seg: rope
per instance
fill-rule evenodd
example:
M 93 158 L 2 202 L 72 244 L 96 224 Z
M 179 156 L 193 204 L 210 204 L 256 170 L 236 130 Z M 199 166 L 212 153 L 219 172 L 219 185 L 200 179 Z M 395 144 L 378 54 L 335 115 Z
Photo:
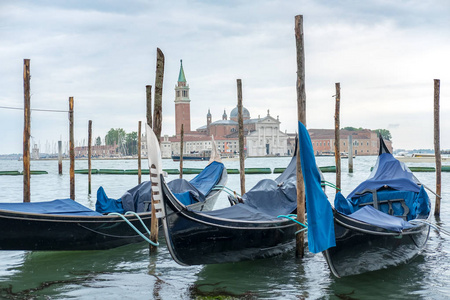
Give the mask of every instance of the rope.
M 450 232 L 444 229 L 440 226 L 427 221 L 415 219 L 416 220 L 412 220 L 408 222 L 412 224 L 417 223 L 422 223 L 427 225 L 437 230 L 438 231 L 450 236 Z
M 297 215 L 295 214 L 290 214 L 288 215 L 280 215 L 276 217 L 279 218 L 286 218 L 304 227 L 304 228 L 299 230 L 295 232 L 295 235 L 308 229 L 307 222 L 306 225 L 293 218 L 293 217 L 297 218 Z
M 32 111 L 36 111 L 53 112 L 68 112 L 70 111 L 64 110 L 59 110 L 43 109 L 29 109 Z M 24 110 L 24 108 L 13 107 L 1 106 L 0 105 L 0 109 L 11 109 L 20 110 Z
M 341 191 L 341 189 L 337 188 L 337 186 L 330 182 L 326 181 L 322 181 L 320 182 L 327 186 L 331 187 L 337 190 Z
M 129 211 L 125 213 L 125 215 L 123 215 L 119 213 L 110 213 L 107 215 L 115 215 L 119 216 L 137 233 L 146 241 L 152 245 L 155 246 L 159 246 L 159 242 L 155 243 L 149 239 L 139 231 L 125 216 L 127 216 L 126 215 L 132 214 L 137 217 L 140 222 L 147 232 L 149 236 L 151 235 L 150 231 L 146 226 L 142 220 L 139 216 L 139 215 L 134 212 L 130 211 Z
M 220 190 L 222 189 L 229 194 L 234 196 L 235 195 L 239 196 L 240 197 L 242 196 L 231 189 L 225 186 L 221 185 L 217 185 L 215 186 L 214 186 L 212 190 Z

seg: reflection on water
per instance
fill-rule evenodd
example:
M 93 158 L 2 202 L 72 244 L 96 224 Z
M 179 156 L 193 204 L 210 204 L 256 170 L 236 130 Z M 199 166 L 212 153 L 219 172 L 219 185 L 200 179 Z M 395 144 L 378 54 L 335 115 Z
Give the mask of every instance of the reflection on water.
M 337 279 L 331 275 L 322 254 L 313 255 L 307 251 L 304 259 L 297 259 L 293 252 L 274 258 L 230 264 L 185 267 L 176 264 L 170 256 L 165 245 L 163 236 L 159 236 L 161 245 L 155 255 L 149 256 L 147 243 L 134 244 L 104 251 L 46 252 L 0 251 L 0 298 L 11 299 L 48 298 L 55 299 L 79 298 L 108 299 L 189 299 L 207 297 L 213 298 L 219 295 L 250 299 L 448 299 L 450 295 L 450 252 L 449 237 L 432 230 L 429 241 L 422 254 L 407 264 L 383 270 Z M 31 201 L 43 201 L 69 197 L 68 161 L 63 162 L 64 175 L 58 175 L 57 161 L 32 161 L 32 170 L 47 170 L 49 175 L 32 175 L 31 180 Z M 137 184 L 137 175 L 92 175 L 92 195 L 87 195 L 87 175 L 76 174 L 76 201 L 94 208 L 97 188 L 102 185 L 110 198 L 118 198 L 126 191 Z M 342 163 L 342 194 L 346 195 L 364 179 L 368 176 L 376 157 L 357 157 L 354 161 L 354 174 L 348 174 L 345 159 Z M 23 181 L 21 176 L 0 176 L 0 187 L 2 191 L 1 202 L 22 202 Z M 450 184 L 450 173 L 443 173 L 442 180 L 443 197 L 440 225 L 450 231 Z M 250 158 L 245 161 L 246 167 L 285 167 L 291 158 L 280 157 L 260 159 Z M 137 169 L 136 160 L 94 161 L 92 167 L 98 169 Z M 246 176 L 246 190 L 263 178 L 276 178 L 278 174 Z M 417 178 L 430 187 L 435 186 L 435 173 L 416 173 Z M 22 170 L 22 162 L 0 161 L 0 170 Z M 238 175 L 229 175 L 228 188 L 240 191 Z M 334 158 L 325 157 L 317 159 L 319 166 L 334 165 Z M 215 208 L 228 206 L 227 195 L 222 194 Z M 185 167 L 203 168 L 207 162 L 186 162 Z M 178 168 L 180 164 L 164 159 L 163 168 Z M 227 168 L 239 168 L 239 161 L 225 161 Z M 335 173 L 324 173 L 325 179 L 335 183 Z M 76 161 L 76 169 L 87 168 L 87 161 Z M 328 188 L 327 193 L 331 201 L 336 193 Z M 168 180 L 175 179 L 177 175 L 170 175 Z M 186 180 L 196 175 L 185 175 Z

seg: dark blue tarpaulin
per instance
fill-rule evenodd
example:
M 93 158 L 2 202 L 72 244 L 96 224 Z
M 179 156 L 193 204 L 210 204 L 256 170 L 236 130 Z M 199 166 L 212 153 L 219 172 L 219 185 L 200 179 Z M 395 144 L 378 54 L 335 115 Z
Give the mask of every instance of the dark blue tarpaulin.
M 401 232 L 402 230 L 414 227 L 414 226 L 400 218 L 393 216 L 389 215 L 374 208 L 368 205 L 364 207 L 349 215 L 352 218 L 378 227 L 397 232 Z
M 57 199 L 57 200 L 42 202 L 15 203 L 0 203 L 0 210 L 4 210 L 11 211 L 29 213 L 46 214 L 61 215 L 69 215 L 92 216 L 100 216 L 103 215 L 86 207 L 73 200 L 69 199 Z
M 212 216 L 223 218 L 250 221 L 275 221 L 279 215 L 286 215 L 294 212 L 297 206 L 296 193 L 296 156 L 294 156 L 285 171 L 274 180 L 270 179 L 264 179 L 260 181 L 251 189 L 245 193 L 242 197 L 244 203 L 240 203 L 226 208 L 202 213 Z
M 299 142 L 301 162 L 305 188 L 308 226 L 308 245 L 310 252 L 317 253 L 325 250 L 336 245 L 335 241 L 334 222 L 332 208 L 325 193 L 322 189 L 321 184 L 321 177 L 315 160 L 314 153 L 310 137 L 306 128 L 300 121 L 299 123 Z

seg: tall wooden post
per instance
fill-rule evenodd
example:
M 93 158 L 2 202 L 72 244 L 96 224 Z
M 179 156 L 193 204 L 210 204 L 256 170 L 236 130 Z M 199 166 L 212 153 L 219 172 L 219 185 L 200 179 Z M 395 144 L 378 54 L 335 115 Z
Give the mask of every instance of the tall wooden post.
M 151 85 L 147 85 L 146 88 L 146 105 L 147 109 L 146 114 L 147 124 L 151 127 L 153 126 L 152 121 L 152 95 L 151 93 L 152 87 Z
M 341 186 L 341 168 L 340 145 L 340 83 L 335 83 L 336 92 L 335 97 L 336 101 L 335 108 L 335 145 L 334 149 L 335 154 L 336 176 L 336 193 L 340 190 Z
M 184 124 L 181 124 L 180 142 L 180 176 L 179 178 L 182 178 L 183 176 L 183 160 L 184 142 Z
M 295 18 L 295 34 L 296 42 L 297 64 L 297 97 L 298 117 L 298 121 L 302 122 L 306 126 L 306 103 L 305 80 L 305 62 L 303 30 L 303 16 L 298 14 Z M 305 188 L 303 179 L 303 175 L 301 167 L 300 150 L 300 146 L 299 144 L 297 156 L 297 221 L 305 225 Z M 296 235 L 296 256 L 303 258 L 304 256 L 304 232 L 302 231 Z M 303 227 L 297 224 L 297 229 L 299 230 Z
M 62 175 L 62 141 L 58 141 L 58 174 L 61 175 Z
M 138 184 L 142 183 L 141 182 L 141 146 L 142 141 L 141 140 L 141 121 L 139 121 L 138 124 L 138 139 L 137 143 L 138 143 L 137 147 L 138 161 Z
M 92 148 L 92 120 L 89 120 L 88 125 L 88 194 L 91 194 L 91 166 Z
M 153 113 L 153 124 L 152 128 L 157 138 L 159 143 L 160 143 L 162 121 L 162 94 L 163 88 L 164 66 L 164 55 L 162 51 L 157 47 L 157 63 L 156 67 L 155 88 L 155 101 Z M 156 217 L 154 205 L 154 200 L 152 196 L 152 207 L 151 230 L 151 234 L 150 238 L 154 243 L 158 243 L 158 220 Z M 153 253 L 157 251 L 157 247 L 150 244 L 150 253 Z
M 153 115 L 153 130 L 158 140 L 160 145 L 161 134 L 162 116 L 162 97 L 163 85 L 164 69 L 165 61 L 163 52 L 157 47 L 157 65 L 155 83 L 155 99 Z
M 70 199 L 75 200 L 75 166 L 74 139 L 74 110 L 73 112 L 74 106 L 74 101 L 73 97 L 69 97 L 69 142 L 70 164 Z
M 435 152 L 436 174 L 436 195 L 437 193 L 435 204 L 435 213 L 434 211 L 435 216 L 440 216 L 440 210 L 441 202 L 440 204 L 441 188 L 441 164 L 440 141 L 440 79 L 434 79 L 434 140 Z
M 29 143 L 30 137 L 31 112 L 30 105 L 31 98 L 30 95 L 30 59 L 24 59 L 23 75 L 24 83 L 24 121 L 23 144 L 23 202 L 30 202 L 30 141 Z
M 245 144 L 244 137 L 243 114 L 242 93 L 242 84 L 241 79 L 237 79 L 237 88 L 238 106 L 237 104 L 238 110 L 238 122 L 239 146 L 239 150 L 240 172 L 240 178 L 241 196 L 245 194 L 245 167 L 244 163 L 245 159 L 245 152 L 244 148 Z

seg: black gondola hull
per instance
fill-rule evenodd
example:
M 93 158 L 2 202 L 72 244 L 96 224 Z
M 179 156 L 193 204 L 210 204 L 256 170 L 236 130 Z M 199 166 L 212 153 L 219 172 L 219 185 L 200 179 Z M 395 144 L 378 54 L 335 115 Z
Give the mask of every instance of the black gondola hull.
M 137 233 L 123 220 L 118 216 L 74 216 L 52 215 L 12 212 L 0 210 L 0 250 L 46 250 L 50 251 L 63 250 L 101 250 L 113 248 L 132 243 L 142 242 L 143 238 Z M 146 230 L 135 216 L 127 216 L 126 218 L 143 234 L 148 237 Z M 140 216 L 145 225 L 150 229 L 151 213 L 142 213 Z
M 162 221 L 164 227 L 167 245 L 174 260 L 183 265 L 192 265 L 226 263 L 270 257 L 291 250 L 295 245 L 295 238 L 296 224 L 282 219 L 278 222 L 248 222 L 236 220 L 216 218 L 203 214 L 188 210 L 177 201 L 161 177 L 165 212 L 165 216 Z
M 424 224 L 417 227 L 405 230 L 401 234 L 393 232 L 352 219 L 344 215 L 334 211 L 334 221 L 336 240 L 336 245 L 323 252 L 332 273 L 338 277 L 354 275 L 386 268 L 406 263 L 418 255 L 425 245 L 428 239 L 429 231 L 429 226 Z

